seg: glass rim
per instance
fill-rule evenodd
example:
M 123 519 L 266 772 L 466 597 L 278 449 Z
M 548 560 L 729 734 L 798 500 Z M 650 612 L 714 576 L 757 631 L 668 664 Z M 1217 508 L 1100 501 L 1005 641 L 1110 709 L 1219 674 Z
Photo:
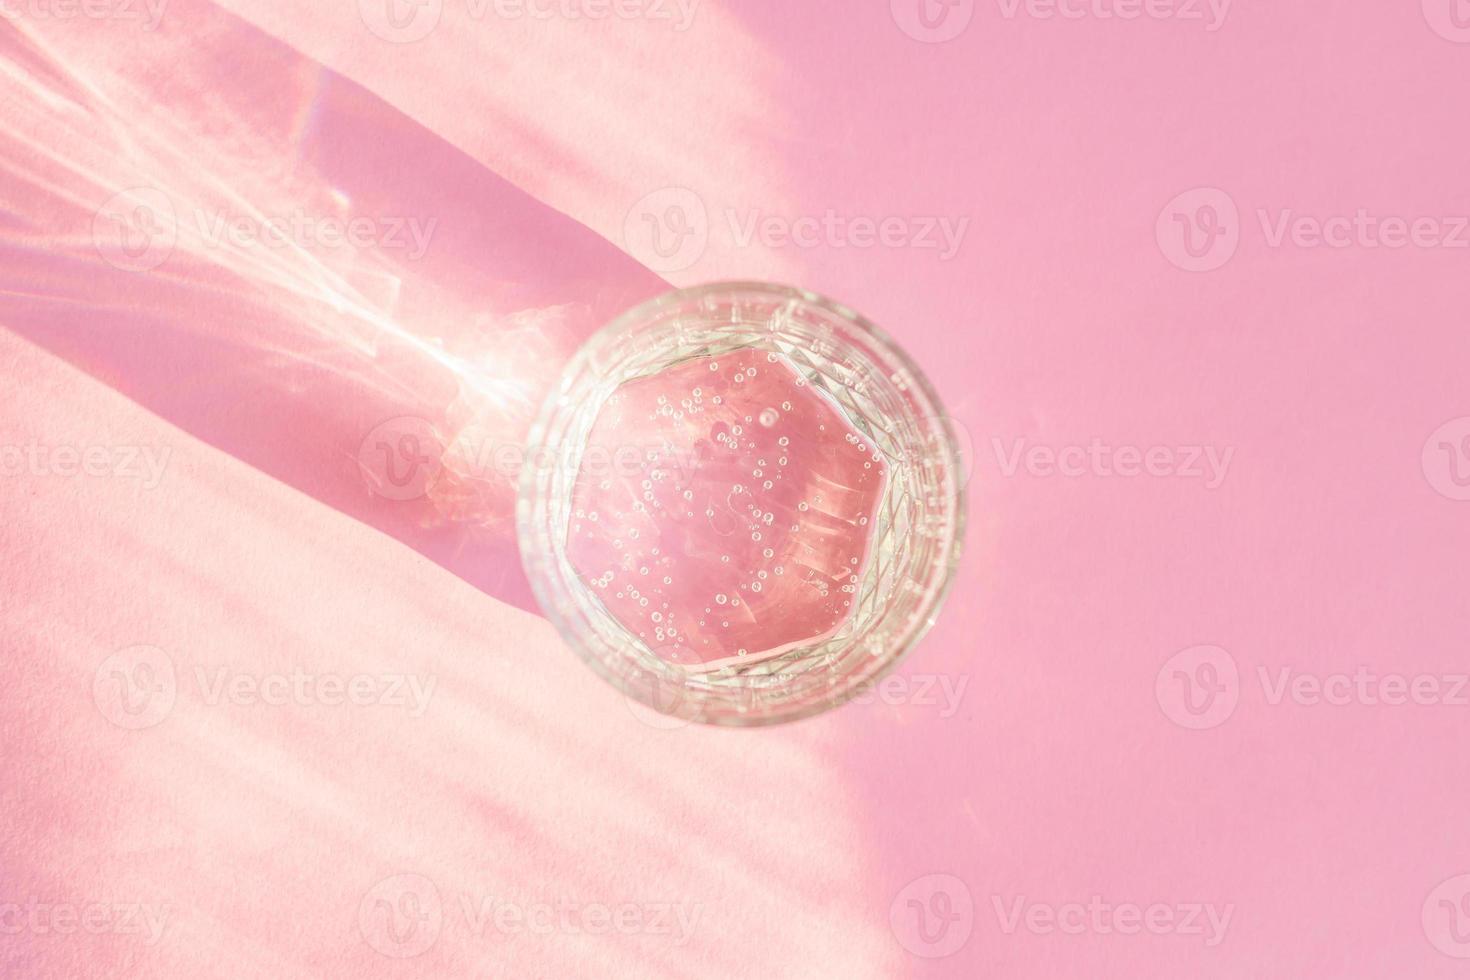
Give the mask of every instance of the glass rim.
M 560 400 L 572 381 L 593 367 L 599 351 L 627 331 L 654 320 L 659 312 L 713 295 L 752 294 L 800 303 L 823 311 L 871 342 L 875 351 L 905 373 L 907 380 L 934 414 L 927 417 L 942 436 L 946 454 L 956 468 L 961 462 L 954 427 L 931 381 L 905 350 L 876 324 L 844 304 L 817 293 L 788 285 L 752 280 L 728 280 L 669 290 L 639 303 L 605 323 L 586 338 L 562 368 L 553 387 L 538 408 L 528 439 L 529 446 L 542 445 L 557 419 Z M 713 727 L 753 728 L 790 723 L 834 710 L 874 687 L 898 667 L 934 626 L 953 589 L 964 547 L 968 499 L 967 481 L 955 476 L 951 522 L 942 553 L 943 574 L 932 586 L 917 616 L 897 634 L 874 671 L 861 680 L 832 689 L 826 696 L 761 713 L 709 716 L 702 712 L 688 720 Z M 556 546 L 549 531 L 535 521 L 549 506 L 537 483 L 543 476 L 532 466 L 521 475 L 516 504 L 518 545 L 523 567 L 539 609 L 573 653 L 622 696 L 664 713 L 633 687 L 630 671 L 620 672 L 593 652 L 573 623 L 566 622 L 552 588 L 566 584 L 541 566 L 556 559 Z

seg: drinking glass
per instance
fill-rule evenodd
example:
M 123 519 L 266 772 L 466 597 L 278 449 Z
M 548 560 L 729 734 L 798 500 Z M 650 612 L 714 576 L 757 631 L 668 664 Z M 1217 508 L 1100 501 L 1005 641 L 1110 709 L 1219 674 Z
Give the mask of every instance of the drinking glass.
M 936 619 L 957 567 L 964 522 L 964 476 L 953 429 L 928 379 L 892 340 L 856 312 L 808 291 L 765 283 L 735 281 L 670 292 L 626 312 L 594 334 L 572 358 L 539 414 L 530 438 L 533 451 L 519 488 L 517 515 L 523 561 L 536 598 L 570 648 L 654 719 L 752 727 L 793 720 L 837 706 L 868 689 L 912 649 Z M 715 580 L 737 583 L 711 599 Z M 593 506 L 599 487 L 614 508 Z

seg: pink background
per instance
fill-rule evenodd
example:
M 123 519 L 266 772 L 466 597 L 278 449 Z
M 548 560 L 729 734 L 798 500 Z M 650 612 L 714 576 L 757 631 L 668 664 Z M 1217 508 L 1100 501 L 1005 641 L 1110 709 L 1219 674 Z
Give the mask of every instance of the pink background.
M 426 0 L 435 29 L 412 44 L 383 38 L 382 0 L 171 1 L 154 29 L 118 16 L 60 18 L 42 0 L 9 0 L 0 28 L 0 320 L 3 595 L 0 712 L 0 975 L 13 976 L 1455 977 L 1470 969 L 1467 694 L 1470 421 L 1465 118 L 1470 12 L 1463 0 L 1322 5 L 1201 4 L 1094 0 L 1051 5 L 960 0 L 918 16 L 917 0 L 702 1 L 689 22 L 610 18 L 475 16 L 468 0 Z M 515 553 L 510 480 L 463 467 L 464 446 L 516 439 L 577 339 L 617 312 L 668 287 L 724 278 L 775 278 L 831 294 L 884 325 L 927 370 L 974 448 L 967 556 L 939 625 L 880 694 L 807 723 L 747 733 L 660 724 L 590 676 L 535 612 Z M 395 706 L 211 702 L 199 676 L 410 675 L 436 684 L 421 715 Z M 197 217 L 223 214 L 433 221 L 428 249 L 209 241 Z M 728 217 L 822 218 L 968 221 L 957 254 L 891 242 L 861 249 L 824 232 L 812 247 L 738 235 Z M 1207 448 L 1230 462 L 1218 483 L 1169 468 L 1127 476 L 1009 460 L 1022 447 Z M 363 440 L 400 417 L 422 418 L 449 443 L 427 496 L 384 495 Z M 1231 912 L 1224 933 L 1043 925 L 1092 900 Z M 1405 246 L 1314 246 L 1306 233 L 1272 241 L 1281 215 L 1354 218 L 1432 220 Z M 1281 673 L 1320 680 L 1361 670 L 1439 684 L 1428 704 L 1275 695 Z M 32 447 L 169 452 L 158 482 L 12 463 Z M 485 903 L 633 911 L 623 928 L 502 929 L 467 914 Z M 136 666 L 140 644 L 173 669 L 146 729 L 124 727 L 111 665 Z M 117 193 L 141 188 L 165 204 L 153 250 L 134 262 L 108 237 Z M 674 207 L 694 237 L 671 259 L 638 234 Z M 66 929 L 37 906 L 99 909 L 96 930 Z M 122 907 L 161 909 L 157 940 L 124 926 Z M 694 923 L 684 936 L 651 923 L 661 905 Z M 407 888 L 426 919 L 382 917 Z

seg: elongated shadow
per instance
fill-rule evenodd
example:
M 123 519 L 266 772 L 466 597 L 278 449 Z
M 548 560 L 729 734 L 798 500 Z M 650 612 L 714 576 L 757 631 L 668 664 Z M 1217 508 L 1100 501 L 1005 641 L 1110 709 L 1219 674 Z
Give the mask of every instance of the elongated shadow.
M 564 359 L 588 332 L 626 307 L 665 288 L 663 281 L 575 222 L 536 201 L 365 90 L 216 8 L 200 5 L 173 13 L 153 44 L 174 70 L 164 79 L 121 54 L 110 59 L 101 33 L 44 36 L 22 25 L 0 24 L 0 60 L 18 85 L 0 144 L 0 195 L 7 205 L 0 237 L 0 316 L 10 328 L 67 359 L 175 425 L 317 499 L 402 541 L 487 593 L 526 609 L 533 605 L 516 553 L 513 522 L 515 467 L 501 449 L 522 442 L 533 414 Z M 405 426 L 431 434 L 419 456 L 400 438 Z

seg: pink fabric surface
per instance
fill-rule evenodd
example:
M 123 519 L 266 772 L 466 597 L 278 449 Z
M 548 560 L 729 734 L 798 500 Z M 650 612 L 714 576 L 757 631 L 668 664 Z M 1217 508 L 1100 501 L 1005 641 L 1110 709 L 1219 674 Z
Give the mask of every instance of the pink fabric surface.
M 853 976 L 895 965 L 860 856 L 869 850 L 834 759 L 841 751 L 832 727 L 738 734 L 692 727 L 670 732 L 645 723 L 567 653 L 545 621 L 493 601 L 399 544 L 184 434 L 48 355 L 6 334 L 0 354 L 10 385 L 11 430 L 19 439 L 147 448 L 167 454 L 166 480 L 151 489 L 122 480 L 20 478 L 9 493 L 2 538 L 10 566 L 25 583 L 7 598 L 7 661 L 14 679 L 0 694 L 6 755 L 4 862 L 7 913 L 0 965 L 6 976 L 701 976 L 780 971 L 810 955 Z M 432 882 L 418 893 L 435 921 L 405 919 L 396 935 L 433 943 L 411 959 L 377 909 L 403 875 Z M 109 675 L 153 658 L 158 668 L 149 712 L 129 716 Z M 398 692 L 381 682 L 356 705 L 314 679 L 405 677 Z M 645 928 L 621 930 L 594 916 L 634 909 Z M 526 919 L 496 918 L 502 905 L 521 910 Z M 270 690 L 271 676 L 287 677 L 291 691 Z M 236 686 L 239 677 L 259 679 L 259 692 Z
M 1470 954 L 1470 840 L 1464 828 L 1470 454 L 1463 99 L 1470 70 L 1470 14 L 1462 0 L 1319 6 L 1211 2 L 722 2 L 643 4 L 639 18 L 516 15 L 492 4 L 430 0 L 394 23 L 383 4 L 172 0 L 154 27 L 11 0 L 0 23 L 0 316 L 4 656 L 11 669 L 0 693 L 0 971 L 9 976 L 1456 977 Z M 829 293 L 883 324 L 931 375 L 963 432 L 973 464 L 967 558 L 938 626 L 885 687 L 827 717 L 762 732 L 715 732 L 640 714 L 584 670 L 534 611 L 514 552 L 509 475 L 466 460 L 484 440 L 513 442 L 579 337 L 664 286 L 727 277 L 775 278 Z M 382 233 L 360 247 L 220 241 L 210 220 L 298 215 L 433 222 L 421 254 Z M 371 454 L 417 423 L 440 438 L 447 478 L 429 495 L 395 500 Z M 119 191 L 160 192 L 177 222 L 164 253 L 119 253 L 109 231 Z M 418 681 L 420 702 L 344 705 L 316 681 L 274 705 L 248 686 L 300 674 Z M 17 453 L 100 450 L 98 476 Z M 59 906 L 96 927 L 58 926 Z M 589 907 L 626 925 L 590 928 Z

